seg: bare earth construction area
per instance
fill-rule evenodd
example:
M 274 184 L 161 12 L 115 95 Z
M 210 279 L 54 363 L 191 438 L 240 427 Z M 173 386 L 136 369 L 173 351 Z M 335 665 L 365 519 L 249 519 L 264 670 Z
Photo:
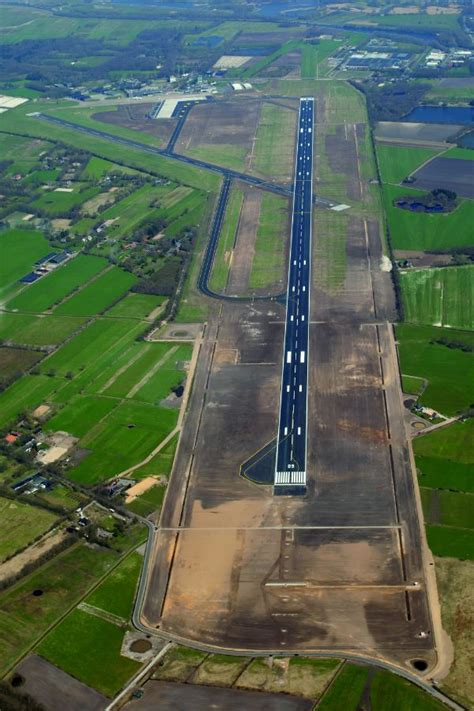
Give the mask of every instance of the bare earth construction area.
M 396 317 L 391 275 L 384 271 L 379 223 L 369 186 L 373 173 L 364 111 L 358 93 L 343 85 L 344 97 L 328 83 L 316 93 L 314 191 L 353 204 L 346 213 L 314 210 L 312 266 L 308 422 L 307 495 L 274 497 L 272 486 L 254 484 L 241 476 L 241 465 L 276 437 L 285 315 L 284 305 L 275 301 L 215 303 L 206 327 L 189 409 L 157 533 L 149 556 L 147 585 L 140 618 L 143 625 L 190 644 L 243 652 L 354 654 L 386 661 L 413 671 L 432 671 L 437 659 L 423 563 L 420 528 L 410 452 L 405 431 L 397 358 L 391 322 Z M 239 262 L 239 282 L 248 283 L 247 264 Z

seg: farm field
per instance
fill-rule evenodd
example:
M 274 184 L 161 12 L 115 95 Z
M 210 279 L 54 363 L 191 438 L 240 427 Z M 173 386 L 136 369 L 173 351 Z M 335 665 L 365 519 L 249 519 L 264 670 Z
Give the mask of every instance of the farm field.
M 444 711 L 445 705 L 434 699 L 415 685 L 396 675 L 383 670 L 378 670 L 375 674 L 372 680 L 370 690 L 370 699 L 372 711 L 397 711 L 402 708 L 405 711 Z
M 434 555 L 442 557 L 450 557 L 462 560 L 474 560 L 474 532 L 471 530 L 438 525 L 427 525 L 426 530 L 429 547 Z
M 383 188 L 383 195 L 393 249 L 406 250 L 420 250 L 429 251 L 435 249 L 447 249 L 453 247 L 469 246 L 473 242 L 469 227 L 474 221 L 474 201 L 465 200 L 450 214 L 429 214 L 417 212 L 413 212 L 395 207 L 392 201 L 410 195 L 416 195 L 425 194 L 425 192 L 415 191 L 409 188 L 392 186 L 385 184 Z
M 130 351 L 131 355 L 127 355 L 127 361 L 130 363 L 123 369 L 118 370 L 116 376 L 111 384 L 101 391 L 106 396 L 124 398 L 132 395 L 132 390 L 141 382 L 143 378 L 148 376 L 153 369 L 167 356 L 172 347 L 166 343 L 136 343 Z
M 122 319 L 118 320 L 106 319 L 97 319 L 42 363 L 41 372 L 48 372 L 52 370 L 63 375 L 70 373 L 81 376 L 88 375 L 88 382 L 92 381 L 90 373 L 97 372 L 97 365 L 103 365 L 102 358 L 109 358 L 112 362 L 117 354 L 125 345 L 131 343 L 143 327 L 139 322 Z
M 22 654 L 42 635 L 75 603 L 84 595 L 94 582 L 109 570 L 117 560 L 117 553 L 104 549 L 98 551 L 81 543 L 74 546 L 44 565 L 32 574 L 9 589 L 0 593 L 0 641 L 2 649 L 2 655 L 0 659 L 0 671 L 3 675 L 17 658 Z M 33 595 L 34 590 L 42 590 L 42 595 Z
M 176 433 L 169 441 L 149 462 L 134 470 L 133 475 L 133 479 L 142 479 L 149 476 L 169 478 L 173 464 L 175 454 L 178 443 L 179 436 Z
M 0 287 L 0 297 L 3 301 L 15 287 L 19 288 L 18 280 L 29 272 L 35 261 L 51 252 L 50 246 L 42 233 L 35 230 L 12 229 L 0 232 L 0 245 L 2 257 L 2 283 Z
M 41 642 L 37 650 L 40 655 L 84 683 L 111 697 L 115 695 L 131 676 L 139 670 L 141 665 L 137 662 L 122 656 L 120 652 L 125 630 L 106 620 L 76 608 Z M 96 662 L 100 657 L 100 665 Z M 89 653 L 93 648 L 94 654 Z
M 265 102 L 262 106 L 261 115 L 256 134 L 255 155 L 252 162 L 252 169 L 266 177 L 270 177 L 274 180 L 287 181 L 291 180 L 293 173 L 295 136 L 297 117 L 297 111 L 274 105 Z M 277 145 L 279 150 L 274 150 Z
M 289 229 L 288 218 L 288 199 L 268 193 L 263 193 L 255 246 L 255 250 L 249 282 L 249 286 L 255 290 L 277 285 L 284 289 L 284 285 L 286 262 L 285 257 L 286 253 L 287 237 Z
M 29 14 L 27 22 L 18 23 L 18 16 L 12 25 L 3 27 L 4 37 L 3 41 L 6 45 L 28 40 L 44 40 L 66 38 L 72 36 L 80 36 L 87 40 L 102 40 L 119 45 L 127 45 L 145 30 L 160 29 L 179 26 L 183 29 L 194 29 L 195 25 L 199 27 L 202 23 L 161 19 L 156 21 L 145 19 L 112 19 L 95 19 L 92 23 L 90 18 L 59 16 L 52 15 L 44 10 L 35 16 L 32 21 Z
M 402 292 L 405 320 L 409 322 L 460 329 L 474 330 L 474 266 L 458 266 L 460 267 L 438 268 L 402 271 L 399 275 Z
M 455 414 L 468 408 L 474 401 L 474 367 L 471 353 L 439 343 L 440 338 L 449 342 L 456 342 L 470 346 L 474 345 L 474 334 L 463 331 L 405 324 L 399 324 L 396 328 L 396 335 L 399 345 L 401 372 L 405 375 L 415 376 L 427 379 L 428 384 L 419 401 L 423 405 L 431 407 L 447 416 Z
M 419 477 L 419 486 L 437 489 L 446 489 L 474 493 L 474 478 L 472 474 L 474 466 L 474 420 L 470 419 L 465 422 L 457 422 L 447 427 L 415 439 L 413 445 Z
M 103 258 L 80 254 L 63 265 L 58 267 L 53 271 L 32 284 L 27 286 L 16 296 L 8 302 L 6 306 L 10 310 L 15 310 L 27 312 L 42 312 L 48 309 L 103 270 L 107 263 Z
M 146 458 L 153 450 L 176 426 L 178 411 L 143 404 L 132 401 L 126 401 L 121 403 L 101 422 L 79 441 L 79 448 L 92 450 L 90 454 L 77 466 L 68 472 L 68 476 L 71 480 L 88 485 L 94 484 L 116 475 Z
M 105 316 L 117 318 L 130 318 L 143 319 L 149 316 L 153 311 L 164 303 L 166 297 L 135 293 L 130 293 L 113 306 L 106 312 Z
M 201 210 L 205 197 L 204 193 L 185 186 L 179 186 L 173 184 L 154 186 L 148 183 L 101 213 L 101 220 L 105 221 L 114 220 L 107 228 L 108 237 L 117 239 L 128 237 L 143 221 L 145 216 L 151 219 L 163 219 L 166 225 L 164 229 L 165 233 L 172 235 L 186 225 L 192 225 L 196 223 L 196 209 Z M 80 220 L 73 226 L 73 230 L 79 234 L 87 232 L 90 227 L 90 219 L 85 218 Z
M 422 148 L 414 148 L 399 146 L 395 146 L 378 143 L 376 146 L 376 150 L 382 182 L 397 185 L 406 178 L 420 166 L 427 161 L 439 154 L 440 150 L 434 150 Z
M 41 508 L 32 506 L 21 501 L 14 500 L 0 496 L 0 563 L 4 560 L 25 547 L 50 528 L 58 518 L 56 514 Z
M 223 292 L 227 285 L 230 266 L 230 262 L 238 227 L 244 196 L 243 190 L 233 185 L 229 196 L 216 250 L 212 270 L 210 281 L 211 288 L 218 292 Z
M 34 168 L 37 164 L 40 153 L 51 148 L 52 145 L 42 140 L 20 136 L 5 134 L 0 134 L 0 150 L 3 160 L 13 161 L 8 167 L 5 173 L 10 174 L 19 173 L 23 175 L 28 175 Z M 13 95 L 10 89 L 8 95 Z M 21 96 L 26 97 L 22 92 Z
M 21 374 L 28 370 L 44 356 L 44 353 L 30 349 L 20 348 L 4 347 L 0 346 L 0 385 L 4 385 L 17 377 Z
M 50 419 L 49 419 L 44 428 L 47 431 L 65 431 L 77 437 L 83 437 L 99 422 L 104 418 L 117 406 L 117 402 L 113 399 L 89 395 L 78 395 L 69 402 Z
M 137 584 L 143 563 L 143 556 L 135 552 L 125 558 L 89 596 L 84 600 L 88 604 L 116 615 L 128 621 L 131 617 Z
M 368 668 L 345 664 L 342 669 L 332 682 L 324 695 L 318 705 L 321 711 L 336 711 L 340 705 L 342 697 L 344 700 L 344 707 L 345 711 L 357 711 L 359 705 L 359 701 L 365 686 L 368 674 Z
M 86 319 L 74 317 L 40 316 L 32 314 L 26 314 L 7 312 L 0 312 L 0 340 L 22 345 L 34 346 L 57 345 L 81 327 Z
M 433 489 L 427 489 L 421 488 L 425 523 L 430 524 L 448 526 L 458 529 L 474 529 L 474 495 L 470 493 L 448 491 Z
M 151 374 L 150 378 L 140 387 L 136 391 L 133 395 L 134 399 L 155 404 L 159 404 L 161 400 L 167 397 L 173 389 L 180 385 L 185 377 L 185 363 L 190 361 L 192 354 L 192 346 L 188 344 L 183 344 L 176 346 L 171 346 L 163 358 L 162 363 L 157 371 Z
M 132 274 L 114 266 L 98 276 L 95 280 L 87 285 L 76 294 L 56 308 L 54 312 L 55 315 L 84 316 L 88 316 L 95 315 L 102 312 L 113 303 L 126 293 L 138 279 Z
M 99 193 L 99 189 L 94 187 L 85 187 L 80 185 L 74 188 L 72 192 L 63 192 L 54 190 L 46 192 L 31 204 L 33 208 L 44 210 L 49 215 L 54 217 L 62 215 L 66 216 L 72 208 L 82 204 L 94 197 Z
M 24 411 L 30 412 L 50 397 L 54 392 L 60 388 L 63 383 L 62 379 L 41 375 L 26 375 L 5 390 L 0 395 L 0 427 L 3 427 L 12 422 Z

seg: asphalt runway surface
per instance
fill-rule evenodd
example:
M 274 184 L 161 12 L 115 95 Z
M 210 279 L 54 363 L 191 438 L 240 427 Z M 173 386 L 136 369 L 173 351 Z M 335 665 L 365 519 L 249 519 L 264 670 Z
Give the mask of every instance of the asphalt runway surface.
M 288 274 L 286 316 L 280 402 L 280 409 L 276 457 L 275 492 L 279 493 L 280 488 L 304 494 L 306 482 L 306 464 L 309 337 L 312 215 L 314 100 L 303 98 L 300 102 L 295 170 L 290 256 Z

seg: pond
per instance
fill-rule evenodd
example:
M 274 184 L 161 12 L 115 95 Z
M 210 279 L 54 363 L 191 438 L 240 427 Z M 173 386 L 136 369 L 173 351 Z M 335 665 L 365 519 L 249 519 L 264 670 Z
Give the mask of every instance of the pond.
M 403 121 L 407 122 L 428 123 L 469 125 L 474 122 L 474 107 L 452 107 L 430 106 L 419 106 L 413 110 L 407 115 L 403 117 Z

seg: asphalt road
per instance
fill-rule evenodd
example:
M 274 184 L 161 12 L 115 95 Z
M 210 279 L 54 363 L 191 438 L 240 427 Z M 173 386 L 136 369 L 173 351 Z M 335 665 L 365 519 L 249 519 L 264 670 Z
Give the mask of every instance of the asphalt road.
M 290 255 L 288 275 L 286 318 L 283 358 L 275 477 L 274 481 L 275 487 L 290 487 L 305 488 L 306 481 L 308 367 L 311 255 L 313 165 L 313 124 L 314 100 L 303 98 L 300 102 L 297 149 L 296 156 Z

